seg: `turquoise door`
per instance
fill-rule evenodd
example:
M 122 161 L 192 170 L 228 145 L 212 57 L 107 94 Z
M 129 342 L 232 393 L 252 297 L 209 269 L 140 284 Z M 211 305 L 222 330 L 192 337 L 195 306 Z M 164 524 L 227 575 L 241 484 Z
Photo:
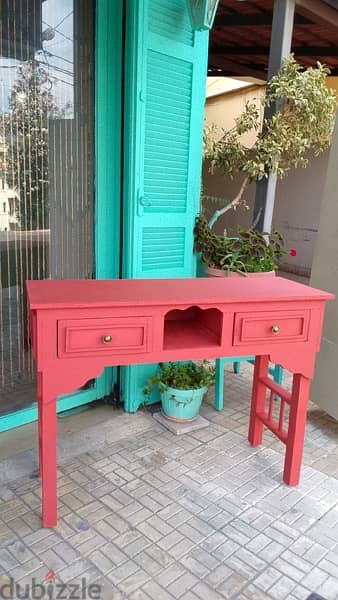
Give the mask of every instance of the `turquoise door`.
M 22 40 L 22 49 L 15 40 L 12 48 L 10 31 L 3 31 L 2 49 L 4 68 L 14 74 L 11 82 L 6 75 L 7 89 L 2 92 L 2 98 L 8 97 L 20 82 L 20 72 L 15 69 L 19 59 L 26 78 L 33 73 L 27 94 L 42 94 L 47 80 L 49 92 L 46 113 L 32 114 L 31 101 L 26 111 L 20 114 L 29 128 L 33 124 L 31 139 L 34 144 L 33 133 L 46 118 L 48 170 L 43 156 L 38 167 L 45 170 L 46 186 L 22 199 L 19 181 L 11 182 L 7 172 L 16 168 L 10 142 L 5 144 L 7 132 L 0 130 L 1 148 L 0 182 L 2 189 L 13 188 L 17 193 L 8 192 L 18 204 L 20 211 L 26 210 L 13 231 L 0 231 L 1 256 L 0 269 L 0 393 L 2 375 L 4 386 L 0 398 L 0 432 L 35 420 L 37 416 L 33 378 L 34 366 L 28 351 L 27 335 L 24 331 L 27 321 L 24 305 L 23 280 L 27 278 L 60 277 L 86 277 L 107 278 L 118 277 L 120 268 L 121 75 L 122 63 L 122 1 L 101 0 L 78 3 L 72 0 L 47 0 L 42 5 L 32 2 L 31 22 L 42 26 L 42 39 L 38 35 L 39 28 L 26 28 L 17 18 L 17 24 Z M 79 392 L 58 399 L 58 413 L 103 397 L 111 392 L 117 369 L 106 369 L 102 377 L 90 382 Z M 1 410 L 2 399 L 12 398 L 5 378 L 10 371 L 6 366 L 7 355 L 14 379 L 18 370 L 16 385 L 21 400 L 16 410 Z M 26 164 L 29 178 L 34 171 L 35 147 L 28 148 L 21 164 Z M 50 205 L 44 210 L 31 211 L 32 206 L 45 204 L 47 197 Z M 37 148 L 42 139 L 42 128 L 36 137 Z M 11 3 L 7 0 L 1 10 L 10 10 Z M 7 105 L 3 104 L 1 109 L 6 121 Z M 25 90 L 21 90 L 20 103 L 25 101 Z M 29 239 L 34 240 L 34 247 L 28 247 Z M 14 111 L 22 110 L 14 104 Z
M 124 186 L 124 225 L 123 276 L 129 278 L 143 278 L 194 277 L 196 268 L 193 253 L 193 226 L 199 203 L 202 150 L 202 131 L 207 63 L 208 33 L 192 32 L 189 19 L 186 0 L 127 0 L 126 29 L 129 33 L 126 43 L 126 58 L 124 142 L 125 151 Z M 126 367 L 122 369 L 122 394 L 126 411 L 135 411 L 143 400 L 142 390 L 146 380 L 154 371 L 154 365 Z

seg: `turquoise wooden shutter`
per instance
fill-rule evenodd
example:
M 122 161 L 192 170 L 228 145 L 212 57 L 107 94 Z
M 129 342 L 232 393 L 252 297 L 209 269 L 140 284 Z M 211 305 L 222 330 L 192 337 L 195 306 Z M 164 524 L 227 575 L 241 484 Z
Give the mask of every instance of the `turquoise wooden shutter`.
M 208 46 L 208 34 L 204 32 L 193 33 L 185 0 L 130 0 L 127 4 L 126 48 L 124 220 L 124 277 L 137 278 L 187 277 L 195 276 L 195 259 L 193 253 L 193 226 L 199 203 L 202 149 L 202 133 Z M 154 370 L 154 366 L 138 366 L 124 368 L 122 382 L 126 410 L 134 411 L 142 400 L 142 389 L 146 380 Z

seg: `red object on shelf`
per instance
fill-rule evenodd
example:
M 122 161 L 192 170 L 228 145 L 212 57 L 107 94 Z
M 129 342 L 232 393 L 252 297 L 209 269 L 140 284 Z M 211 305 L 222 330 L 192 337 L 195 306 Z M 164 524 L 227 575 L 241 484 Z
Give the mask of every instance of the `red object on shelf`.
M 284 481 L 291 486 L 299 482 L 309 388 L 313 373 L 316 353 L 319 349 L 325 301 L 335 298 L 332 294 L 277 277 L 271 278 L 219 278 L 163 280 L 48 280 L 27 282 L 32 345 L 37 369 L 37 390 L 39 414 L 39 458 L 42 483 L 42 522 L 44 527 L 53 527 L 57 524 L 56 451 L 56 397 L 80 388 L 87 381 L 98 376 L 108 366 L 245 355 L 256 355 L 248 441 L 254 445 L 261 444 L 264 425 L 286 444 Z M 268 375 L 269 361 L 280 364 L 294 374 L 291 394 L 273 382 Z M 272 404 L 274 396 L 280 397 L 279 416 L 275 419 Z M 288 427 L 283 423 L 286 405 L 289 409 Z

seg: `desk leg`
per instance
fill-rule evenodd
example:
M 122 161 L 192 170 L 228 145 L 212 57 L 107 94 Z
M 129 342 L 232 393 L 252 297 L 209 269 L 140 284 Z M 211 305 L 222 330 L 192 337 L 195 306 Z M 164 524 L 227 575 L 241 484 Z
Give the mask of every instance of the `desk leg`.
M 57 526 L 57 477 L 56 444 L 57 424 L 56 415 L 56 398 L 51 398 L 43 394 L 39 401 L 39 441 L 40 473 L 42 484 L 42 526 L 46 528 Z
M 284 472 L 283 476 L 284 482 L 291 486 L 296 486 L 299 482 L 304 442 L 305 428 L 306 424 L 308 400 L 311 381 L 300 374 L 294 374 L 293 381 L 289 419 L 288 434 L 286 445 L 286 452 L 284 466 Z
M 261 383 L 260 379 L 268 376 L 269 360 L 269 356 L 257 356 L 255 360 L 252 394 L 248 439 L 253 446 L 256 446 L 262 443 L 263 431 L 263 422 L 257 417 L 257 413 L 262 413 L 264 412 L 266 397 L 266 387 Z
M 42 387 L 42 375 L 38 371 L 37 376 L 37 393 L 38 415 L 38 468 L 38 472 L 40 477 L 42 477 L 42 453 L 41 430 L 41 409 Z

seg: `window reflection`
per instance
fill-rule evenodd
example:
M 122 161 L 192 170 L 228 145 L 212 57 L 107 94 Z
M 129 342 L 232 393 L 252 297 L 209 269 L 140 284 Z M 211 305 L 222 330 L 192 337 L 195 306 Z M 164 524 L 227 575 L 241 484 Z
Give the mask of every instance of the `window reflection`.
M 24 279 L 53 277 L 70 278 L 92 277 L 93 157 L 93 57 L 94 2 L 90 0 L 1 0 L 0 56 L 0 386 L 15 385 L 21 378 L 32 379 L 32 364 L 28 349 L 27 319 L 24 292 Z M 0 415 L 3 408 L 0 399 Z

